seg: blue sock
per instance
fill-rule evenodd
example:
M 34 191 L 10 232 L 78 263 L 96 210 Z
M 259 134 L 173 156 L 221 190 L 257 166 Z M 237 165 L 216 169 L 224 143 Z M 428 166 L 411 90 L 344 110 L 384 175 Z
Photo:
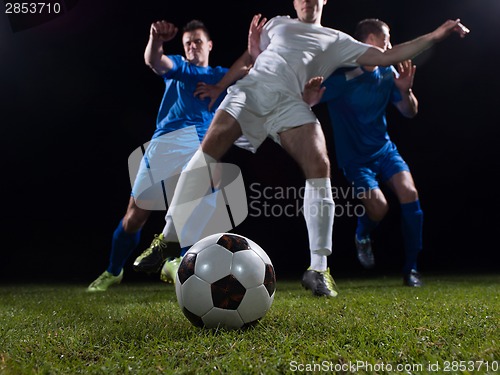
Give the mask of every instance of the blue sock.
M 120 273 L 123 268 L 125 263 L 132 252 L 138 244 L 140 239 L 140 234 L 141 230 L 135 233 L 129 233 L 125 232 L 123 225 L 121 220 L 118 225 L 113 234 L 111 251 L 109 263 L 107 271 L 116 276 Z
M 418 198 L 416 201 L 408 203 L 401 204 L 402 228 L 402 232 L 405 250 L 405 261 L 402 273 L 407 274 L 413 269 L 417 270 L 417 257 L 422 248 L 423 211 L 421 210 Z
M 358 240 L 369 238 L 370 234 L 374 228 L 378 225 L 378 222 L 371 220 L 365 212 L 362 216 L 358 217 L 357 223 L 356 234 Z
M 184 257 L 185 253 L 189 250 L 191 246 L 186 246 L 188 247 L 182 247 L 181 250 L 180 256 L 183 257 Z

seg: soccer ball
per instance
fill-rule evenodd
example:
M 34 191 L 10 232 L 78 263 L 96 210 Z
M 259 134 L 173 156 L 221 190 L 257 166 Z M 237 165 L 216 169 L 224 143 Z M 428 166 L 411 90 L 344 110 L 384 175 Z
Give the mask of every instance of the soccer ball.
M 185 254 L 179 266 L 176 276 L 175 287 L 178 303 L 187 319 L 194 325 L 199 327 L 212 328 L 238 329 L 253 325 L 259 321 L 268 311 L 274 300 L 276 281 L 274 268 L 269 257 L 261 247 L 251 240 L 243 236 L 230 233 L 218 233 L 207 237 L 194 244 Z

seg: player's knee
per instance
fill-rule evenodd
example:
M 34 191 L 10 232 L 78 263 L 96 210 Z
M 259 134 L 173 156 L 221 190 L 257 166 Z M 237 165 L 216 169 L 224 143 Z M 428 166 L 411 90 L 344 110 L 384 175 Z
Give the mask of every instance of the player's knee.
M 131 220 L 126 220 L 124 219 L 122 223 L 124 230 L 127 233 L 135 233 L 140 229 L 142 228 L 142 225 L 139 224 L 139 222 Z
M 372 214 L 371 219 L 376 222 L 382 221 L 385 216 L 387 215 L 388 211 L 388 207 L 387 205 L 381 207 Z
M 378 222 L 383 220 L 383 219 L 387 214 L 389 210 L 388 204 L 386 200 L 377 201 L 376 203 L 371 205 L 368 207 L 366 207 L 368 216 L 372 221 Z
M 128 210 L 122 221 L 123 229 L 124 227 L 125 232 L 130 233 L 135 233 L 143 227 L 147 220 L 149 216 L 149 212 L 138 208 L 134 209 Z
M 408 203 L 416 201 L 418 198 L 418 192 L 414 186 L 407 186 L 401 193 L 400 199 L 400 203 Z
M 318 154 L 316 157 L 311 159 L 307 168 L 306 174 L 307 178 L 312 178 L 325 177 L 329 176 L 330 170 L 330 163 L 329 159 L 327 155 Z

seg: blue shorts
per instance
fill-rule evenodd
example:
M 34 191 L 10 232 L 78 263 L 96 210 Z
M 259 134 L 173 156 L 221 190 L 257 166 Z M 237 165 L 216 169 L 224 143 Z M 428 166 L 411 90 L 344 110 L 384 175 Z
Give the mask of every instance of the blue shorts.
M 379 188 L 379 180 L 383 182 L 387 181 L 396 174 L 403 171 L 410 171 L 408 166 L 399 153 L 395 145 L 393 144 L 388 151 L 382 154 L 373 160 L 362 164 L 353 162 L 343 168 L 343 172 L 348 181 L 353 185 L 358 195 L 369 190 L 373 190 Z

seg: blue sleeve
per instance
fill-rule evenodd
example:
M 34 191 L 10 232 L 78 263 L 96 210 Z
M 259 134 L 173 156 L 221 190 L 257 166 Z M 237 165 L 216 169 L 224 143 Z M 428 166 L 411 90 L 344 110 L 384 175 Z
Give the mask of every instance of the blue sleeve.
M 178 72 L 181 68 L 185 61 L 183 57 L 179 55 L 167 55 L 168 58 L 172 61 L 173 65 L 172 69 L 171 69 L 162 76 L 165 80 L 170 79 L 175 79 L 175 77 Z
M 320 103 L 324 103 L 337 98 L 340 96 L 345 86 L 346 81 L 346 77 L 345 75 L 346 69 L 338 69 L 331 74 L 323 83 L 323 85 L 326 89 L 321 99 Z
M 216 73 L 222 75 L 220 76 L 224 76 L 229 70 L 229 68 L 218 66 L 215 69 Z

